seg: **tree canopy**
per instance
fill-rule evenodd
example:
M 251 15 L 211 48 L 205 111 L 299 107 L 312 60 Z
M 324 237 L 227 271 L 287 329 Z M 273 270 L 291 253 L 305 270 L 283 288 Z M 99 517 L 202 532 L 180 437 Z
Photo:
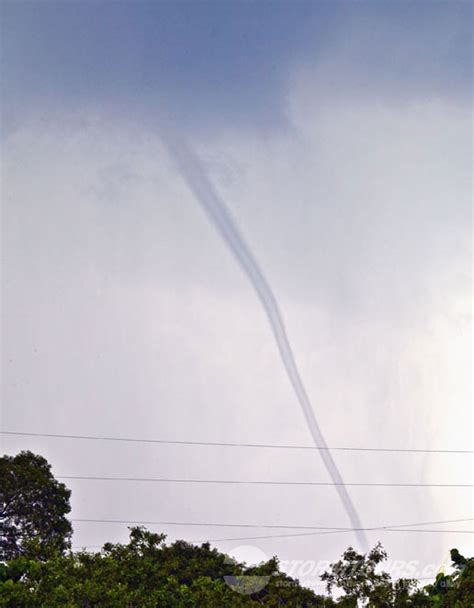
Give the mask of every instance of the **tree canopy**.
M 464 557 L 454 548 L 451 553 L 453 568 L 451 574 L 439 574 L 433 582 L 421 588 L 415 579 L 394 580 L 382 567 L 387 555 L 380 543 L 365 555 L 349 547 L 338 561 L 332 564 L 321 577 L 327 588 L 328 595 L 319 595 L 282 571 L 277 557 L 254 566 L 236 562 L 207 543 L 196 545 L 180 540 L 167 544 L 165 535 L 149 531 L 141 527 L 131 528 L 128 544 L 106 543 L 100 551 L 70 551 L 71 526 L 66 516 L 69 511 L 69 490 L 55 480 L 46 459 L 28 452 L 22 452 L 18 456 L 1 458 L 0 489 L 2 515 L 0 533 L 0 607 L 12 608 L 250 608 L 258 606 L 300 608 L 322 607 L 355 608 L 362 606 L 369 608 L 471 608 L 474 604 L 474 559 Z
M 167 546 L 164 534 L 156 534 L 136 526 L 131 529 L 129 542 L 125 544 L 106 543 L 100 552 L 81 551 L 55 555 L 44 561 L 21 556 L 0 565 L 0 606 L 7 608 L 126 608 L 250 608 L 260 606 L 273 607 L 284 606 L 298 608 L 324 607 L 355 608 L 362 605 L 371 608 L 471 608 L 474 604 L 474 560 L 462 557 L 456 550 L 452 551 L 454 570 L 449 576 L 441 574 L 429 585 L 420 589 L 414 580 L 392 580 L 387 573 L 378 573 L 374 570 L 387 556 L 379 544 L 364 557 L 350 548 L 322 577 L 331 591 L 335 586 L 343 593 L 336 599 L 329 596 L 318 595 L 281 571 L 276 557 L 255 567 L 233 561 L 207 543 L 198 546 L 179 540 Z M 254 584 L 262 579 L 264 585 Z
M 71 493 L 64 484 L 57 481 L 52 474 L 50 466 L 44 457 L 25 451 L 15 456 L 4 456 L 0 458 L 0 560 L 7 560 L 22 556 L 44 559 L 57 552 L 63 552 L 70 547 L 72 527 L 66 516 L 71 510 L 69 501 Z

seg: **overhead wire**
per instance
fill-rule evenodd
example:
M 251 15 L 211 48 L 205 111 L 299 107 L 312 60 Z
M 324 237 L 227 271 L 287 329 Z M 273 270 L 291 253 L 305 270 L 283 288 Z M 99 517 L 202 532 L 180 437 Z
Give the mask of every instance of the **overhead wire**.
M 407 483 L 385 482 L 341 482 L 297 481 L 259 480 L 208 479 L 178 478 L 158 478 L 136 477 L 73 475 L 57 475 L 57 479 L 91 481 L 105 481 L 157 483 L 178 483 L 239 485 L 258 485 L 281 486 L 319 486 L 323 487 L 328 486 L 339 486 L 341 485 L 355 487 L 422 487 L 431 488 L 435 487 L 442 488 L 473 488 L 474 484 L 450 483 Z
M 27 432 L 21 431 L 8 431 L 2 430 L 0 434 L 10 436 L 18 436 L 52 438 L 62 439 L 137 443 L 152 444 L 215 447 L 248 448 L 257 449 L 309 450 L 318 451 L 330 450 L 335 451 L 366 452 L 424 453 L 443 454 L 474 454 L 474 450 L 454 449 L 397 448 L 375 447 L 341 446 L 324 446 L 324 447 L 312 445 L 256 443 L 205 441 L 161 439 L 103 436 L 50 433 Z
M 267 524 L 232 523 L 216 522 L 190 522 L 162 520 L 140 520 L 118 519 L 73 518 L 72 522 L 103 523 L 132 524 L 149 525 L 183 526 L 198 527 L 251 528 L 282 529 L 323 530 L 354 531 L 351 527 L 309 525 Z M 456 519 L 442 520 L 417 523 L 401 524 L 397 524 L 386 526 L 382 528 L 398 528 L 445 524 L 452 523 L 461 523 L 470 521 L 474 521 L 474 518 L 460 518 Z M 374 528 L 365 528 L 365 530 L 381 529 L 379 526 Z

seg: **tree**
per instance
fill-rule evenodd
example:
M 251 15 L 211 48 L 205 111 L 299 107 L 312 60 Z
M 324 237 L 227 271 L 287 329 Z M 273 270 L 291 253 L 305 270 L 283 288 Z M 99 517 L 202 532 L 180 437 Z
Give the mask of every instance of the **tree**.
M 414 579 L 393 579 L 379 568 L 388 555 L 379 543 L 365 555 L 350 548 L 320 577 L 326 582 L 329 595 L 336 586 L 342 593 L 337 599 L 318 595 L 281 571 L 277 557 L 253 566 L 237 562 L 206 543 L 197 546 L 180 539 L 167 546 L 165 534 L 154 533 L 140 527 L 131 528 L 128 544 L 106 543 L 100 552 L 68 551 L 72 529 L 68 520 L 70 491 L 55 479 L 46 460 L 30 452 L 23 452 L 14 457 L 6 456 L 0 459 L 0 607 L 5 608 L 159 608 L 253 608 L 264 606 L 268 608 L 356 608 L 361 605 L 370 608 L 466 608 L 474 606 L 474 559 L 464 557 L 455 548 L 450 552 L 454 570 L 449 574 L 439 574 L 434 582 L 420 589 Z
M 466 558 L 460 554 L 457 549 L 451 549 L 451 558 L 454 571 L 450 574 L 439 573 L 432 584 L 425 587 L 425 591 L 430 599 L 430 605 L 434 608 L 466 608 L 474 606 L 474 558 Z
M 329 594 L 336 587 L 344 591 L 344 595 L 337 604 L 345 608 L 355 608 L 361 603 L 370 607 L 384 608 L 412 606 L 410 596 L 416 585 L 416 581 L 409 579 L 401 579 L 393 583 L 389 574 L 382 571 L 377 573 L 377 567 L 387 558 L 387 554 L 379 542 L 367 555 L 361 554 L 350 547 L 344 552 L 342 559 L 330 565 L 330 571 L 323 574 L 321 578 L 326 583 Z
M 464 558 L 456 551 L 451 552 L 455 571 L 449 575 L 439 575 L 434 583 L 418 590 L 411 581 L 400 580 L 392 583 L 389 574 L 374 572 L 386 554 L 379 544 L 366 555 L 360 555 L 350 548 L 323 578 L 332 587 L 337 586 L 346 592 L 337 600 L 317 595 L 280 571 L 277 557 L 256 566 L 249 566 L 233 561 L 206 543 L 198 546 L 180 540 L 166 546 L 164 535 L 150 532 L 142 528 L 132 528 L 128 544 L 105 544 L 100 552 L 69 552 L 64 555 L 56 553 L 44 562 L 22 556 L 0 565 L 0 607 L 7 608 L 142 608 L 257 608 L 352 608 L 363 605 L 373 608 L 467 608 L 474 605 L 474 560 Z M 268 577 L 268 583 L 254 593 L 238 593 L 228 582 L 229 577 L 252 583 L 252 577 Z
M 66 516 L 71 511 L 69 501 L 71 493 L 64 484 L 58 482 L 51 473 L 51 468 L 46 459 L 29 451 L 24 451 L 15 456 L 4 456 L 0 458 L 0 560 L 6 561 L 22 556 L 45 560 L 55 552 L 63 552 L 70 547 L 70 539 L 72 532 L 72 526 Z
M 181 541 L 166 546 L 164 535 L 150 532 L 142 528 L 131 528 L 129 544 L 105 544 L 101 552 L 90 553 L 84 551 L 62 555 L 57 554 L 43 562 L 22 557 L 7 563 L 0 571 L 0 605 L 4 608 L 45 608 L 155 608 L 256 608 L 260 607 L 315 608 L 334 605 L 332 601 L 315 595 L 311 590 L 302 588 L 298 582 L 281 573 L 276 558 L 254 567 L 235 562 L 206 543 L 198 546 Z M 253 594 L 237 593 L 226 581 L 226 577 L 250 577 L 271 575 L 268 587 Z M 279 582 L 291 583 L 287 586 L 280 586 Z

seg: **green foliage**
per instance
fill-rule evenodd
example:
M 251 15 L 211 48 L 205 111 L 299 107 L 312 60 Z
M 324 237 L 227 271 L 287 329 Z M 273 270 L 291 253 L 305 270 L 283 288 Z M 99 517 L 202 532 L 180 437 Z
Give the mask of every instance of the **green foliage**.
M 278 560 L 273 559 L 257 567 L 250 568 L 235 562 L 206 543 L 198 547 L 179 540 L 167 547 L 164 535 L 154 534 L 141 528 L 132 528 L 128 545 L 106 544 L 101 552 L 94 553 L 82 552 L 54 556 L 46 562 L 20 557 L 7 563 L 0 585 L 0 605 L 6 607 L 47 608 L 200 608 L 204 606 L 211 608 L 264 606 L 317 607 L 333 605 L 278 571 Z M 257 593 L 248 595 L 235 592 L 224 580 L 227 576 L 248 577 L 269 575 L 269 584 Z M 290 582 L 291 586 L 280 586 L 281 581 Z
M 279 570 L 278 560 L 274 558 L 257 566 L 251 567 L 235 562 L 206 543 L 198 546 L 181 541 L 166 546 L 164 535 L 152 533 L 141 528 L 132 528 L 128 545 L 107 543 L 100 552 L 90 553 L 85 551 L 63 555 L 56 554 L 46 561 L 21 556 L 2 565 L 0 569 L 0 606 L 7 608 L 137 608 L 250 608 L 254 606 L 302 608 L 355 608 L 362 605 L 372 608 L 471 608 L 474 604 L 474 560 L 465 558 L 455 551 L 451 552 L 455 571 L 449 575 L 440 574 L 433 583 L 420 590 L 414 581 L 401 579 L 393 583 L 387 573 L 376 572 L 376 568 L 385 558 L 385 552 L 379 544 L 365 556 L 349 548 L 322 578 L 331 590 L 336 587 L 344 592 L 337 600 L 315 594 Z M 240 580 L 252 586 L 262 576 L 265 584 L 249 593 L 237 593 L 228 580 Z
M 451 553 L 453 571 L 449 574 L 439 574 L 434 582 L 419 590 L 416 580 L 404 579 L 394 581 L 380 568 L 387 555 L 380 543 L 364 556 L 350 547 L 321 577 L 326 583 L 329 594 L 337 588 L 338 599 L 318 595 L 281 571 L 276 557 L 253 567 L 236 562 L 207 543 L 198 546 L 182 541 L 166 544 L 165 535 L 150 532 L 140 527 L 131 528 L 128 544 L 105 544 L 100 552 L 68 552 L 72 530 L 68 519 L 70 492 L 52 476 L 49 465 L 45 459 L 30 452 L 23 452 L 14 457 L 2 457 L 0 463 L 0 606 L 6 608 L 237 608 L 267 607 L 310 608 L 468 608 L 474 607 L 474 559 L 464 557 L 454 548 Z
M 456 548 L 451 551 L 451 558 L 454 570 L 451 574 L 447 574 L 439 573 L 432 585 L 425 586 L 425 591 L 429 598 L 430 606 L 434 608 L 472 608 L 474 605 L 474 558 L 464 558 Z
M 385 573 L 376 573 L 376 567 L 388 557 L 379 543 L 375 548 L 370 551 L 367 556 L 358 553 L 351 547 L 346 550 L 341 560 L 331 565 L 331 570 L 322 575 L 321 579 L 326 582 L 328 592 L 331 592 L 334 587 L 338 587 L 344 591 L 347 604 L 357 606 L 357 600 L 368 600 L 373 597 L 377 597 L 378 601 L 382 601 L 380 595 L 384 595 L 390 579 L 389 575 Z
M 474 604 L 474 558 L 464 558 L 455 548 L 451 552 L 454 571 L 451 575 L 439 574 L 434 582 L 423 589 L 418 589 L 416 579 L 400 579 L 393 582 L 388 574 L 376 569 L 388 556 L 379 543 L 367 555 L 363 555 L 350 548 L 343 554 L 342 559 L 331 565 L 330 570 L 320 577 L 326 582 L 329 593 L 335 587 L 343 591 L 344 595 L 338 600 L 337 605 L 342 608 L 355 608 L 361 605 L 372 608 L 472 608 Z
M 41 456 L 25 451 L 13 457 L 7 456 L 0 457 L 0 560 L 9 560 L 22 556 L 46 559 L 56 552 L 62 552 L 69 548 L 72 528 L 66 516 L 70 511 L 70 491 L 53 477 L 48 462 Z

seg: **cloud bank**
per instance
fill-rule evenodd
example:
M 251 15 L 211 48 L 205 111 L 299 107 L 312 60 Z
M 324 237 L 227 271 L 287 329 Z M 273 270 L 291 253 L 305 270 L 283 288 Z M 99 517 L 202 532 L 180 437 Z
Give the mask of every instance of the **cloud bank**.
M 293 394 L 281 368 L 264 315 L 243 275 L 191 197 L 147 118 L 109 112 L 91 103 L 49 118 L 40 106 L 3 143 L 3 425 L 9 429 L 183 439 L 310 444 L 303 417 L 295 412 Z M 390 447 L 469 448 L 471 444 L 471 319 L 471 111 L 462 96 L 436 96 L 427 91 L 415 97 L 351 93 L 341 78 L 331 90 L 327 76 L 336 72 L 330 62 L 307 63 L 292 72 L 284 101 L 285 122 L 280 128 L 262 133 L 238 124 L 192 133 L 192 143 L 259 260 L 281 304 L 296 357 L 310 397 L 323 405 L 320 423 L 329 444 Z M 328 525 L 346 525 L 345 515 L 333 490 L 296 489 L 290 498 L 272 488 L 246 489 L 216 488 L 211 497 L 202 488 L 95 486 L 77 482 L 73 485 L 74 516 Z M 297 479 L 326 479 L 318 456 L 227 450 L 141 447 L 126 453 L 117 447 L 38 441 L 31 446 L 52 459 L 57 474 L 82 474 Z M 473 507 L 466 489 L 354 489 L 354 503 L 369 526 L 465 517 Z M 337 455 L 337 463 L 347 481 L 469 482 L 470 467 L 461 456 Z M 284 559 L 335 558 L 349 543 L 347 535 L 301 540 L 260 541 L 266 554 L 277 553 Z M 449 535 L 413 536 L 387 535 L 381 539 L 394 559 L 443 560 L 454 539 Z M 76 544 L 91 544 L 126 535 L 126 530 L 76 525 Z M 203 538 L 202 529 L 171 529 L 170 537 Z M 20 439 L 4 439 L 4 449 L 12 452 L 24 446 Z M 459 549 L 469 548 L 459 535 Z

